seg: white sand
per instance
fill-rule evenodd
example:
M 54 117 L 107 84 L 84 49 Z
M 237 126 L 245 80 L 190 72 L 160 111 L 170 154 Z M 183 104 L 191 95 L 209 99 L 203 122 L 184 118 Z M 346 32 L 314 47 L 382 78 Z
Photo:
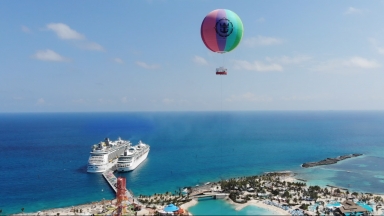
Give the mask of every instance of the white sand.
M 230 203 L 234 205 L 235 206 L 235 210 L 239 211 L 240 210 L 247 206 L 252 205 L 261 208 L 266 209 L 271 212 L 274 214 L 272 215 L 288 215 L 290 214 L 286 211 L 280 208 L 273 206 L 265 204 L 261 201 L 255 200 L 251 200 L 246 203 L 242 204 L 236 203 L 229 199 L 228 199 Z
M 103 205 L 102 202 L 95 202 L 93 203 L 80 205 L 76 206 L 61 208 L 52 209 L 44 210 L 32 213 L 14 214 L 17 215 L 37 215 L 41 216 L 48 215 L 57 215 L 58 213 L 61 215 L 85 215 L 98 214 L 103 209 Z M 110 199 L 105 201 L 105 206 L 111 203 Z M 74 212 L 73 209 L 77 209 L 82 210 L 82 213 L 78 212 Z
M 85 215 L 98 214 L 103 208 L 102 202 L 94 202 L 94 203 L 75 206 L 73 207 L 61 208 L 45 210 L 33 213 L 29 213 L 17 214 L 15 215 L 57 215 L 58 213 L 61 215 Z M 251 200 L 244 204 L 236 203 L 229 199 L 225 199 L 229 202 L 234 205 L 236 210 L 240 210 L 247 206 L 252 205 L 271 211 L 275 215 L 290 215 L 287 211 L 277 207 L 265 204 L 261 201 L 257 200 Z M 186 210 L 191 207 L 197 204 L 199 202 L 193 198 L 191 201 L 183 204 L 180 207 Z M 214 190 L 219 184 L 214 184 L 210 186 L 206 185 L 195 188 L 196 191 L 201 191 L 209 189 Z M 302 182 L 298 180 L 291 175 L 288 175 L 280 177 L 282 181 L 293 182 Z M 143 208 L 142 210 L 138 212 L 138 215 L 148 215 L 154 212 L 155 210 Z M 77 213 L 72 211 L 73 208 L 78 209 L 82 209 L 82 213 Z M 379 215 L 383 212 L 380 208 L 377 212 L 375 208 L 373 213 Z M 111 200 L 106 200 L 105 205 L 111 204 Z M 384 198 L 384 195 L 378 194 L 373 194 L 373 196 L 380 196 Z M 335 199 L 338 197 L 330 197 L 329 199 Z M 327 198 L 322 198 L 321 200 L 325 201 Z M 338 188 L 342 191 L 346 190 Z M 158 205 L 158 209 L 162 209 Z M 115 204 L 116 200 L 112 203 Z M 338 187 L 334 187 L 334 189 Z M 170 196 L 166 196 L 169 198 Z
M 257 207 L 265 209 L 266 209 L 274 214 L 272 215 L 288 215 L 290 214 L 286 211 L 277 207 L 268 205 L 263 203 L 261 202 L 263 201 L 251 200 L 247 202 L 248 203 L 242 204 L 236 203 L 229 199 L 226 199 L 227 201 L 228 202 L 235 206 L 235 210 L 239 211 L 245 207 L 251 205 L 257 206 Z M 197 200 L 193 199 L 189 202 L 184 204 L 183 203 L 180 207 L 186 210 L 191 207 L 197 204 L 198 202 Z
M 197 200 L 193 199 L 189 202 L 185 203 L 180 206 L 182 209 L 189 210 L 187 209 L 197 204 L 199 202 Z

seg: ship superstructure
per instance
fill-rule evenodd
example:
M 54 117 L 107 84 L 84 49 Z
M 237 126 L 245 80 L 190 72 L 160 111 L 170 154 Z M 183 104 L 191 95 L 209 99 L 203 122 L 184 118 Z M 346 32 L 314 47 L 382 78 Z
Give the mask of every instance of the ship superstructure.
M 150 146 L 146 144 L 144 144 L 141 140 L 137 145 L 133 146 L 130 147 L 125 150 L 123 155 L 119 156 L 119 158 L 117 164 L 117 171 L 122 172 L 131 171 L 133 170 L 146 159 L 150 150 Z
M 92 146 L 92 150 L 89 157 L 88 163 L 87 172 L 94 173 L 103 172 L 115 165 L 117 162 L 118 157 L 122 154 L 123 154 L 124 150 L 130 147 L 131 146 L 131 142 L 129 141 L 123 140 L 119 137 L 117 141 L 112 141 L 107 138 L 102 142 L 99 143 Z

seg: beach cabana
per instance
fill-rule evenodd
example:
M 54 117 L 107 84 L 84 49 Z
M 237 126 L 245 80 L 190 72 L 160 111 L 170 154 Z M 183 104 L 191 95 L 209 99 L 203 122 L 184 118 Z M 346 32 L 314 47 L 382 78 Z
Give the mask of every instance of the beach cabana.
M 172 212 L 173 214 L 174 211 L 178 211 L 179 209 L 179 207 L 178 207 L 173 204 L 170 204 L 166 206 L 166 208 L 165 206 L 163 210 L 166 212 Z

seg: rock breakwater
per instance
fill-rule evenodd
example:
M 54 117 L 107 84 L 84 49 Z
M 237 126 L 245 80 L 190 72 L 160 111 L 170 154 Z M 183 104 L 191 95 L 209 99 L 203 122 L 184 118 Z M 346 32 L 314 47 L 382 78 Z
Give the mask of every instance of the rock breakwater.
M 329 158 L 316 162 L 310 162 L 304 163 L 301 165 L 303 168 L 307 168 L 316 166 L 325 165 L 334 164 L 338 162 L 339 161 L 344 160 L 350 158 L 357 157 L 362 155 L 364 154 L 351 154 L 347 155 L 339 156 L 335 158 Z

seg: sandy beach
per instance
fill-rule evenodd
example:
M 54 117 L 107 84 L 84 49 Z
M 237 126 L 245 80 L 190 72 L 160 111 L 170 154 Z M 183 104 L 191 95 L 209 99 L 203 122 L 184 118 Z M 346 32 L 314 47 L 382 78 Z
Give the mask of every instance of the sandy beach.
M 95 214 L 93 215 L 102 214 L 111 214 L 116 207 L 110 204 L 115 204 L 117 200 L 105 200 L 103 205 L 103 201 L 80 205 L 68 207 L 43 210 L 37 212 L 29 213 L 24 213 L 12 214 L 15 215 L 34 215 L 45 216 L 45 215 L 49 216 L 56 215 L 54 216 L 61 215 L 59 216 L 66 215 L 90 215 Z M 149 215 L 155 211 L 152 212 L 151 209 L 143 208 L 141 210 L 137 212 L 137 215 Z M 104 213 L 100 213 L 103 211 L 103 207 L 106 211 Z
M 257 200 L 251 200 L 246 203 L 242 204 L 233 202 L 232 200 L 228 199 L 227 201 L 231 203 L 231 204 L 235 206 L 235 209 L 239 211 L 240 210 L 246 207 L 252 205 L 261 208 L 266 209 L 272 212 L 274 216 L 275 215 L 288 215 L 290 214 L 286 211 L 277 207 L 265 204 L 261 201 Z
M 39 212 L 29 213 L 24 213 L 14 214 L 17 215 L 58 215 L 56 214 L 63 215 L 87 215 L 98 214 L 103 208 L 103 203 L 101 200 L 100 202 L 96 202 L 85 204 L 75 206 L 60 208 L 51 209 L 38 211 Z M 111 203 L 111 201 L 112 200 L 105 200 L 104 205 L 105 203 L 105 206 Z M 116 200 L 112 201 L 112 202 L 116 202 L 114 201 Z
M 22 215 L 73 215 L 112 214 L 115 209 L 116 200 L 106 200 L 104 201 L 94 202 L 86 204 L 64 208 L 60 208 L 45 210 L 33 213 L 23 213 Z M 253 197 L 245 203 L 236 203 L 226 196 L 225 200 L 234 206 L 235 210 L 239 211 L 244 208 L 251 205 L 265 209 L 273 213 L 273 215 L 289 215 L 288 211 L 278 207 L 264 203 L 262 198 Z M 220 182 L 216 182 L 191 188 L 190 195 L 217 190 L 221 190 Z M 142 206 L 141 210 L 137 212 L 137 215 L 154 215 L 156 211 L 161 211 L 165 206 L 152 204 L 153 208 L 146 208 Z M 291 182 L 304 182 L 295 178 L 293 173 L 287 171 L 279 174 L 280 181 Z M 325 203 L 330 200 L 337 200 L 340 202 L 345 201 L 347 197 L 330 195 L 319 197 L 317 201 L 322 201 Z M 157 194 L 141 199 L 155 199 L 162 196 L 166 199 L 170 200 L 177 197 L 170 194 Z M 195 198 L 190 201 L 179 206 L 183 209 L 188 211 L 189 208 L 198 204 L 197 198 Z M 255 192 L 249 192 L 245 191 L 242 196 L 250 195 L 254 196 Z M 377 212 L 375 208 L 373 214 L 381 214 L 382 212 L 381 208 L 377 208 Z M 338 188 L 343 194 L 347 193 L 347 189 Z M 302 200 L 300 203 L 310 204 L 314 202 Z M 380 196 L 384 199 L 384 195 L 373 194 L 369 197 Z M 295 209 L 299 208 L 299 204 L 291 207 Z M 338 187 L 328 187 L 328 189 L 335 189 Z M 310 214 L 316 214 L 313 212 L 304 211 Z M 272 200 L 277 198 L 270 197 Z M 304 186 L 304 188 L 308 188 L 308 186 Z M 130 213 L 134 214 L 134 212 L 125 213 Z M 266 183 L 270 183 L 268 180 Z M 15 214 L 18 215 L 22 214 Z
M 187 209 L 197 204 L 199 202 L 197 200 L 193 199 L 189 202 L 185 203 L 180 206 L 182 209 L 189 210 Z
M 224 199 L 236 207 L 234 209 L 239 211 L 244 208 L 251 205 L 271 211 L 275 215 L 290 215 L 289 212 L 281 208 L 271 205 L 265 204 L 262 199 L 254 198 L 249 200 L 245 203 L 237 203 L 228 198 Z M 283 181 L 292 183 L 297 182 L 303 183 L 306 180 L 296 179 L 293 172 L 287 171 L 279 172 L 280 176 L 279 177 L 281 182 Z M 330 200 L 337 200 L 341 203 L 346 200 L 346 196 L 322 196 L 317 199 L 317 201 L 322 201 L 325 203 Z M 200 186 L 192 189 L 193 192 L 198 193 L 208 189 L 205 185 L 205 187 Z M 332 187 L 333 189 L 339 189 L 343 195 L 348 194 L 347 189 L 338 187 Z M 184 204 L 186 209 L 198 203 L 198 201 L 194 201 L 192 202 Z M 381 208 L 375 209 L 374 210 L 373 214 L 382 214 L 383 212 Z M 384 196 L 380 194 L 374 194 L 364 193 L 370 195 L 371 199 L 376 196 L 381 196 L 384 200 Z M 308 210 L 304 210 L 304 212 L 310 215 L 315 215 L 316 213 Z M 315 201 L 304 201 L 304 200 L 299 203 L 303 203 L 310 205 Z M 211 189 L 218 187 L 218 183 L 211 183 Z M 300 204 L 290 207 L 293 209 L 299 209 Z M 243 196 L 255 194 L 245 191 Z M 309 186 L 303 187 L 308 189 Z M 329 190 L 331 187 L 328 187 Z

